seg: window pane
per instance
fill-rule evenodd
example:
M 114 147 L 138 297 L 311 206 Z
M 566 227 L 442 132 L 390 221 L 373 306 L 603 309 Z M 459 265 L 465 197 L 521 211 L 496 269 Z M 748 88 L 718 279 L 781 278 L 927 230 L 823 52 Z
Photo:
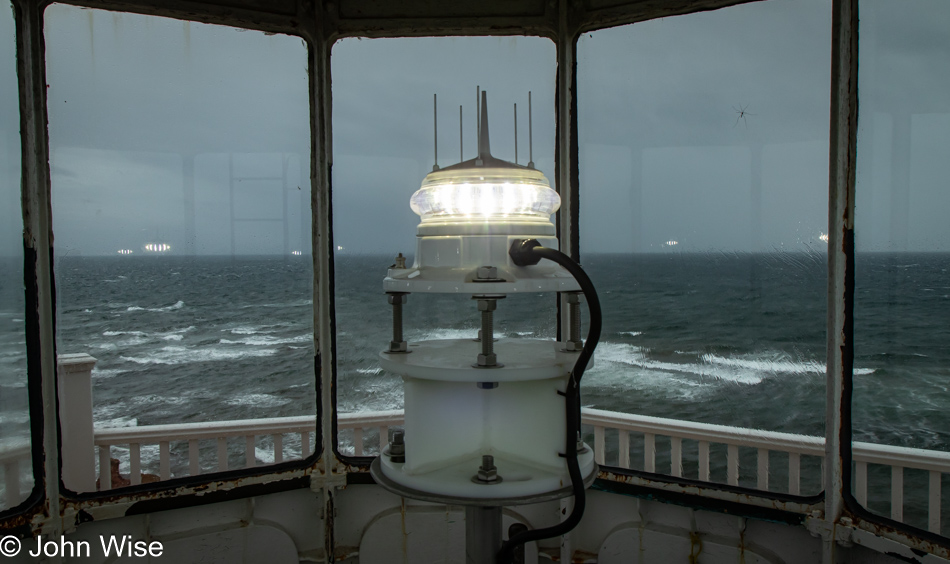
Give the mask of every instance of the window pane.
M 950 6 L 946 2 L 915 0 L 911 2 L 862 1 L 860 5 L 859 104 L 856 215 L 855 369 L 852 408 L 855 441 L 938 451 L 950 450 L 950 423 L 946 416 L 950 400 L 946 384 L 950 378 L 950 276 L 950 192 L 946 183 L 950 173 L 950 101 L 946 96 L 950 83 L 950 44 L 945 23 L 950 20 Z M 867 451 L 878 447 L 855 443 L 855 496 L 872 511 L 926 529 L 945 534 L 947 504 L 933 488 L 945 480 L 945 474 L 920 469 L 918 463 L 901 463 L 906 469 L 867 463 Z M 923 457 L 947 455 L 917 451 Z M 937 466 L 950 469 L 943 461 Z
M 777 0 L 651 21 L 582 35 L 578 45 L 581 259 L 598 288 L 605 312 L 603 340 L 583 387 L 584 403 L 604 410 L 818 437 L 823 435 L 825 360 L 830 2 Z M 631 468 L 677 474 L 676 457 L 681 457 L 684 477 L 708 479 L 771 491 L 812 494 L 820 492 L 820 456 L 790 454 L 777 448 L 734 448 L 713 440 L 708 447 L 695 440 L 655 439 L 656 461 L 643 433 L 630 431 L 630 443 L 619 449 L 620 434 L 607 432 L 607 464 L 627 465 L 619 453 L 628 450 Z
M 537 168 L 554 184 L 554 91 L 556 56 L 553 42 L 537 37 L 461 37 L 455 38 L 345 39 L 335 44 L 332 55 L 334 159 L 333 192 L 337 389 L 338 406 L 342 413 L 403 408 L 403 380 L 380 369 L 378 355 L 392 340 L 392 313 L 383 290 L 383 279 L 398 252 L 406 256 L 411 266 L 416 250 L 415 233 L 420 219 L 409 207 L 410 198 L 433 167 L 433 93 L 438 95 L 438 164 L 443 167 L 476 157 L 476 87 L 488 92 L 492 156 L 515 162 L 514 103 L 518 118 L 518 163 L 526 165 L 531 155 Z M 470 295 L 413 293 L 404 307 L 405 336 L 408 341 L 477 337 L 479 316 Z M 555 338 L 555 299 L 551 294 L 513 295 L 498 303 L 495 315 L 495 335 Z M 341 453 L 356 453 L 352 432 L 344 429 L 338 440 Z M 366 429 L 364 454 L 374 454 L 378 446 L 378 430 Z M 528 143 L 528 99 L 531 91 L 533 156 Z M 459 106 L 463 106 L 462 145 L 460 155 Z
M 0 10 L 0 117 L 0 473 L 3 477 L 0 487 L 0 510 L 12 507 L 23 501 L 33 487 L 32 461 L 30 455 L 30 419 L 28 409 L 26 356 L 24 315 L 25 311 L 23 277 L 23 222 L 20 203 L 21 155 L 18 93 L 16 70 L 15 25 L 12 9 Z
M 313 447 L 315 401 L 312 335 L 307 48 L 300 38 L 160 18 L 53 5 L 46 13 L 52 189 L 56 258 L 58 352 L 95 356 L 97 361 L 92 372 L 93 417 L 98 439 L 105 428 L 125 428 L 126 435 L 92 460 L 83 445 L 75 464 L 119 464 L 111 476 L 112 486 L 134 483 L 139 458 L 142 472 L 166 479 L 302 457 Z M 170 432 L 168 447 L 156 440 L 130 450 L 128 434 L 147 426 L 266 418 L 300 416 L 278 432 L 264 434 L 250 421 L 242 431 L 190 444 L 187 426 Z M 96 488 L 87 482 L 75 488 Z

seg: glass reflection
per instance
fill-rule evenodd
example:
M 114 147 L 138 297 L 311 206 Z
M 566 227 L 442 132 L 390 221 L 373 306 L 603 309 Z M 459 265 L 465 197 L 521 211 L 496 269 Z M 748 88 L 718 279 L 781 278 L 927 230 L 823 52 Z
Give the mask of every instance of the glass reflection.
M 299 38 L 160 18 L 55 5 L 46 10 L 47 71 L 57 294 L 57 348 L 60 353 L 86 353 L 98 360 L 91 374 L 94 427 L 128 434 L 149 425 L 245 420 L 289 416 L 302 418 L 293 430 L 200 440 L 190 438 L 183 426 L 167 437 L 133 447 L 134 438 L 124 438 L 94 459 L 101 470 L 112 464 L 112 487 L 154 478 L 165 479 L 306 457 L 312 450 L 315 406 L 312 331 L 307 48 Z
M 25 311 L 23 277 L 23 242 L 20 197 L 20 167 L 19 108 L 16 71 L 15 26 L 12 9 L 6 9 L 0 16 L 0 476 L 0 511 L 17 505 L 28 496 L 33 487 L 32 461 L 30 455 L 30 419 L 28 409 L 26 356 L 24 315 Z
M 435 162 L 433 135 L 433 92 L 438 96 L 438 163 L 442 168 L 476 157 L 476 88 L 488 91 L 491 151 L 494 157 L 515 162 L 515 108 L 517 103 L 519 165 L 525 166 L 532 155 L 535 167 L 549 179 L 554 179 L 554 92 L 556 56 L 553 42 L 538 37 L 456 37 L 452 38 L 345 39 L 336 43 L 332 51 L 334 159 L 333 194 L 337 399 L 341 413 L 401 409 L 403 405 L 403 380 L 380 369 L 377 355 L 392 339 L 392 316 L 381 283 L 398 252 L 404 254 L 411 266 L 416 248 L 416 227 L 423 221 L 470 214 L 489 217 L 494 213 L 528 213 L 506 197 L 504 183 L 490 186 L 500 210 L 488 210 L 473 201 L 474 189 L 464 184 L 434 186 L 419 190 Z M 404 307 L 404 332 L 409 341 L 477 336 L 479 317 L 471 296 L 413 293 Z M 508 296 L 495 312 L 495 331 L 503 334 L 551 338 L 555 336 L 555 305 L 551 295 Z M 343 430 L 338 440 L 341 453 L 358 453 L 351 430 Z M 518 181 L 534 187 L 540 198 L 546 194 L 543 181 L 527 173 Z M 368 431 L 361 453 L 375 454 L 379 445 L 377 433 Z M 533 152 L 528 147 L 528 102 L 531 91 Z M 555 207 L 554 197 L 546 197 L 543 206 Z
M 946 415 L 950 399 L 946 383 L 950 375 L 950 224 L 945 220 L 950 207 L 948 151 L 950 147 L 950 102 L 944 94 L 950 86 L 950 44 L 944 23 L 950 18 L 950 5 L 944 2 L 917 0 L 910 2 L 861 1 L 860 5 L 858 161 L 856 192 L 856 221 L 855 364 L 853 410 L 854 441 L 940 451 L 950 449 L 950 422 Z M 855 443 L 855 497 L 872 511 L 933 532 L 946 533 L 947 503 L 940 494 L 944 474 L 907 463 L 904 468 L 868 463 L 862 453 L 867 449 Z M 926 458 L 927 451 L 915 451 Z
M 580 259 L 598 287 L 604 307 L 604 342 L 597 350 L 597 366 L 585 376 L 584 403 L 606 410 L 805 435 L 823 436 L 825 358 L 830 4 L 822 1 L 796 2 L 779 0 L 651 21 L 582 35 L 577 48 L 580 152 Z M 724 445 L 709 446 L 710 479 L 778 492 L 813 494 L 820 492 L 820 457 L 761 452 L 745 447 L 730 455 Z M 682 449 L 683 476 L 703 479 L 704 445 L 686 439 L 677 447 L 666 438 L 656 441 L 656 472 L 676 474 L 671 449 Z M 643 457 L 652 457 L 652 439 L 631 431 L 629 445 L 616 435 L 607 437 L 607 464 L 626 465 L 618 453 L 628 451 L 632 468 L 651 469 Z M 731 477 L 726 457 L 737 456 L 736 476 Z

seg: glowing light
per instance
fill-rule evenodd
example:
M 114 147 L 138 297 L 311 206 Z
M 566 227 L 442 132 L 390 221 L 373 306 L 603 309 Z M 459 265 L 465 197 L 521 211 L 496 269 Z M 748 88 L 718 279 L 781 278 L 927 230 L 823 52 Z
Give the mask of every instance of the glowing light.
M 829 238 L 828 234 L 824 233 L 820 233 L 819 238 L 821 240 L 825 242 L 826 244 L 829 240 Z
M 302 252 L 298 250 L 294 250 L 293 252 L 292 250 L 292 255 L 298 256 L 302 255 Z
M 549 222 L 550 216 L 560 208 L 560 197 L 550 186 L 543 174 L 536 170 L 523 168 L 487 168 L 476 171 L 470 169 L 455 171 L 450 169 L 431 173 L 426 177 L 421 188 L 411 196 L 410 205 L 414 212 L 421 216 L 422 221 L 499 220 L 538 221 Z
M 118 254 L 125 255 L 129 255 L 133 253 L 133 251 L 129 249 L 121 249 L 117 251 Z
M 344 247 L 340 245 L 338 245 L 337 248 L 338 251 L 343 251 L 344 249 Z
M 674 240 L 670 240 L 665 243 L 668 246 L 673 246 L 678 245 L 678 241 Z
M 169 251 L 172 247 L 170 245 L 163 243 L 149 243 L 143 246 L 145 251 L 150 252 L 154 252 L 161 253 Z

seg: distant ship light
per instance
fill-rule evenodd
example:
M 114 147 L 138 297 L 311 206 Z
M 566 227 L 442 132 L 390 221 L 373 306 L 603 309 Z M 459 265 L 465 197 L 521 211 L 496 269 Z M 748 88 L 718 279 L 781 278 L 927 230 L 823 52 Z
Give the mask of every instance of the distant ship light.
M 167 244 L 163 243 L 149 243 L 144 245 L 144 250 L 148 252 L 163 253 L 171 250 L 171 246 Z

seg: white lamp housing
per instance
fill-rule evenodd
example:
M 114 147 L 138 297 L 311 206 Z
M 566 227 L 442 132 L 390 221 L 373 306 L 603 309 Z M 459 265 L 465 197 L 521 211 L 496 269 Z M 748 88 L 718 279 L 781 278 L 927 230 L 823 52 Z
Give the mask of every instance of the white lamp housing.
M 412 209 L 422 218 L 417 230 L 417 247 L 414 264 L 410 268 L 390 269 L 383 288 L 392 292 L 478 293 L 487 291 L 478 272 L 479 267 L 490 266 L 498 269 L 490 291 L 500 293 L 524 291 L 573 291 L 579 288 L 573 278 L 560 267 L 552 263 L 523 267 L 515 266 L 507 254 L 513 241 L 531 238 L 550 248 L 558 248 L 555 228 L 550 216 L 560 208 L 560 198 L 540 171 L 499 160 L 487 155 L 476 159 L 484 164 L 477 167 L 474 159 L 428 174 L 410 202 Z
M 488 150 L 487 105 L 483 91 L 479 158 L 431 172 L 411 199 L 411 208 L 420 216 L 415 263 L 410 267 L 392 266 L 383 284 L 394 307 L 394 336 L 389 350 L 380 353 L 381 368 L 404 379 L 405 431 L 375 462 L 379 482 L 404 495 L 422 499 L 497 505 L 511 505 L 570 495 L 571 480 L 563 456 L 567 439 L 564 391 L 580 350 L 549 340 L 522 338 L 493 340 L 492 311 L 505 295 L 524 291 L 573 292 L 580 286 L 566 270 L 550 261 L 522 267 L 514 264 L 508 253 L 515 240 L 536 239 L 549 249 L 559 246 L 551 216 L 560 207 L 560 198 L 540 171 L 493 158 Z M 401 307 L 407 292 L 461 293 L 476 298 L 483 325 L 478 339 L 458 339 L 406 343 L 402 336 Z M 578 460 L 582 475 L 591 481 L 596 471 L 592 449 L 580 449 Z M 484 458 L 491 457 L 501 479 L 488 484 L 475 474 Z

